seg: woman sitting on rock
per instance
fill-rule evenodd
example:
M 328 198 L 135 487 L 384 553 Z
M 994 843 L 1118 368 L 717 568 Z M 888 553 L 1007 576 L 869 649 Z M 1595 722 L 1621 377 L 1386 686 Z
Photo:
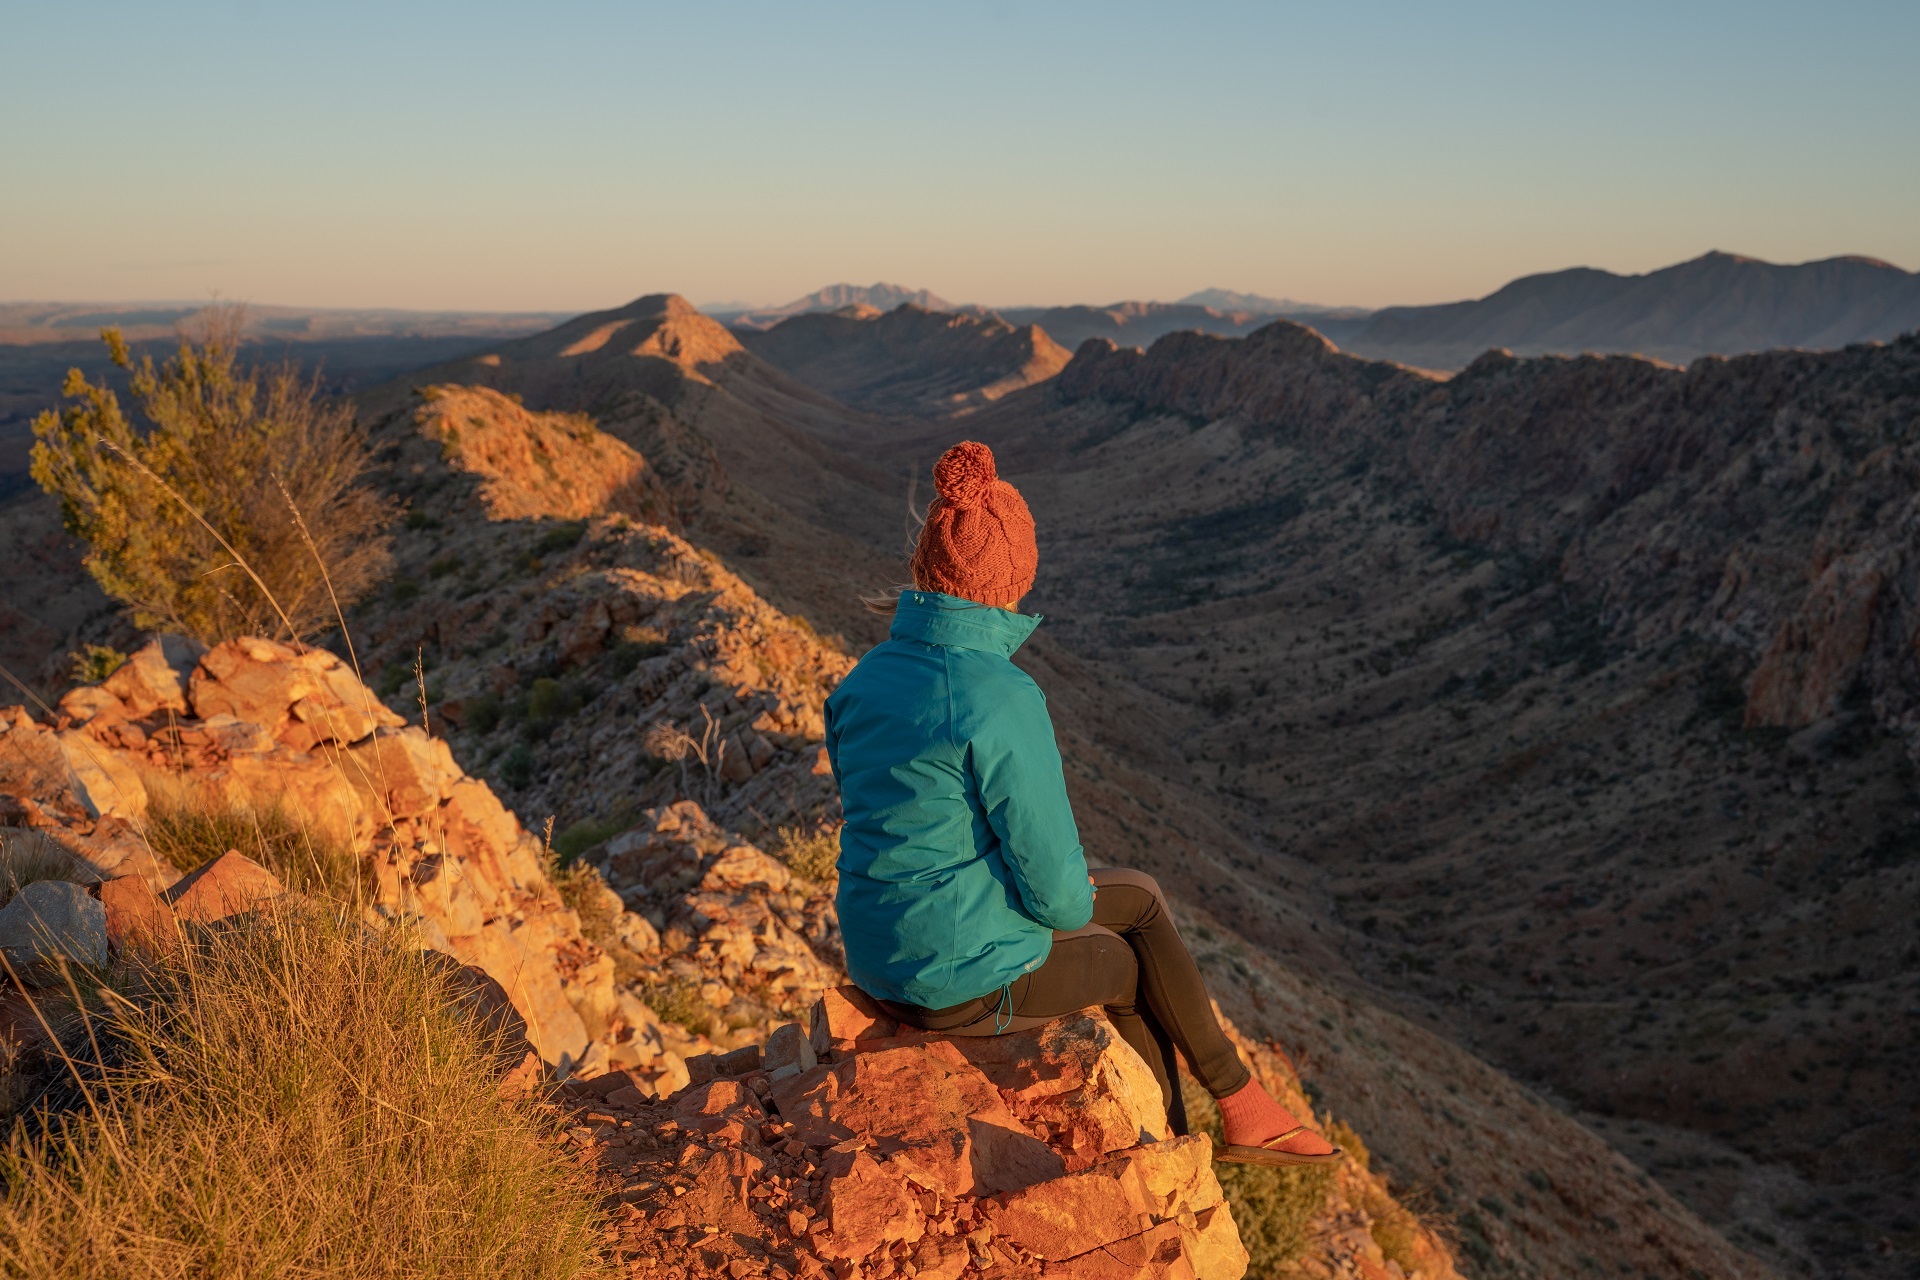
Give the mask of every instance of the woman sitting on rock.
M 1037 559 L 1033 520 L 1019 492 L 996 476 L 992 452 L 967 441 L 946 452 L 935 468 L 936 490 L 911 561 L 916 589 L 900 593 L 888 640 L 867 653 L 826 703 L 826 743 L 844 806 L 838 906 L 850 977 L 903 1022 L 953 1036 L 1016 1032 L 1096 1004 L 1153 1069 L 1175 1134 L 1187 1133 L 1175 1048 L 1220 1105 L 1228 1160 L 1266 1164 L 1324 1163 L 1340 1153 L 1269 1096 L 1241 1061 L 1213 1014 L 1208 993 L 1153 878 L 1118 867 L 1089 872 L 1065 788 L 1061 762 L 1043 694 L 1009 658 L 1041 620 L 1016 611 L 1034 581 Z

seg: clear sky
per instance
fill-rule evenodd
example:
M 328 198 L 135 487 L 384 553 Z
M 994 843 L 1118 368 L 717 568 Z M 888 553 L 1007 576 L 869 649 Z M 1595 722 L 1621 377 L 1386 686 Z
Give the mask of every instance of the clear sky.
M 1212 285 L 1320 302 L 1372 305 L 1478 297 L 1519 274 L 1583 264 L 1637 273 L 1717 248 L 1785 262 L 1857 252 L 1920 268 L 1920 3 L 1910 0 L 1527 3 L 918 3 L 485 3 L 0 1 L 0 299 L 230 299 L 263 304 L 581 310 L 669 289 L 701 301 L 777 302 L 833 281 L 897 281 L 957 300 L 1004 304 L 1176 297 Z

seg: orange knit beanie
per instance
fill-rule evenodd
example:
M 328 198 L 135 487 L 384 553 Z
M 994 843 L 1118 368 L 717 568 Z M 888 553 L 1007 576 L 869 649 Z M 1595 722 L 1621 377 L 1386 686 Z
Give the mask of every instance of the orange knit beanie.
M 936 497 L 929 507 L 911 562 L 915 583 L 923 590 L 936 591 L 993 606 L 1012 608 L 1032 587 L 1038 563 L 1033 519 L 1019 491 L 997 477 L 992 451 L 984 444 L 967 440 L 949 449 L 934 467 Z

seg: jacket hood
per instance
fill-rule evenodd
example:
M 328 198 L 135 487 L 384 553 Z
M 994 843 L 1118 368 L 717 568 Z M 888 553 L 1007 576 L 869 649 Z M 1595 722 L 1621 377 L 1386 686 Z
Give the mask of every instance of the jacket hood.
M 1026 615 L 937 592 L 907 591 L 901 593 L 889 635 L 893 639 L 977 650 L 1009 658 L 1042 622 L 1042 615 Z

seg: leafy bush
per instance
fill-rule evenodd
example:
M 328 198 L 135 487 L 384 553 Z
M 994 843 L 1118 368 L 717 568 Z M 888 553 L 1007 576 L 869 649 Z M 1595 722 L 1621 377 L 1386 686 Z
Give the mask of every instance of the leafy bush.
M 530 748 L 524 743 L 515 743 L 502 759 L 499 766 L 500 778 L 509 786 L 516 789 L 525 788 L 531 783 L 536 761 Z
M 629 628 L 630 634 L 615 645 L 609 653 L 609 666 L 616 678 L 625 678 L 642 662 L 665 653 L 668 649 L 664 633 L 654 628 Z
M 392 505 L 361 483 L 372 456 L 347 407 L 322 402 L 316 383 L 289 365 L 265 371 L 237 366 L 239 315 L 228 312 L 210 324 L 202 341 L 182 340 L 176 356 L 157 369 L 150 357 L 135 366 L 117 329 L 102 332 L 113 362 L 132 371 L 131 388 L 146 423 L 139 427 L 123 414 L 116 393 L 72 370 L 63 391 L 76 404 L 37 417 L 31 472 L 42 488 L 60 500 L 67 529 L 90 545 L 85 564 L 103 589 L 130 608 L 137 626 L 186 632 L 210 644 L 237 635 L 316 634 L 335 625 L 335 596 L 343 607 L 367 596 L 386 572 Z
M 638 995 L 664 1022 L 672 1023 L 698 1035 L 716 1035 L 725 1028 L 715 1011 L 700 995 L 698 980 L 665 973 L 657 973 L 649 980 L 643 979 L 638 988 Z
M 127 661 L 127 655 L 109 646 L 88 644 L 84 649 L 69 654 L 73 679 L 78 684 L 96 684 L 105 680 Z
M 559 722 L 575 713 L 581 707 L 582 699 L 579 689 L 550 677 L 542 677 L 534 680 L 529 687 L 526 703 L 525 720 L 526 730 L 536 738 L 545 738 Z
M 837 859 L 839 851 L 838 831 L 812 830 L 800 827 L 783 827 L 777 833 L 771 852 L 783 861 L 794 874 L 812 882 L 830 884 L 837 880 Z
M 498 696 L 489 691 L 467 701 L 464 709 L 466 726 L 474 732 L 481 734 L 489 733 L 501 722 L 502 706 Z
M 633 825 L 631 817 L 618 812 L 609 817 L 585 820 L 571 824 L 554 836 L 553 845 L 557 869 L 569 868 L 583 851 L 606 840 Z
M 48 1278 L 324 1276 L 341 1280 L 497 1276 L 557 1279 L 601 1275 L 594 1192 L 537 1109 L 497 1096 L 497 1037 L 463 1012 L 442 971 L 363 928 L 356 915 L 297 908 L 284 904 L 199 933 L 180 959 L 127 972 L 89 1001 L 90 1027 L 67 1037 L 67 1052 L 79 1060 L 64 1106 L 23 1116 L 0 1153 L 0 1274 Z
M 1309 1242 L 1309 1228 L 1326 1203 L 1333 1186 L 1333 1166 L 1269 1167 L 1222 1163 L 1214 1169 L 1232 1209 L 1235 1223 L 1250 1257 L 1249 1276 L 1275 1276 L 1304 1253 Z M 1193 1131 L 1209 1133 L 1219 1143 L 1223 1132 L 1218 1108 L 1211 1097 L 1192 1079 L 1182 1076 L 1183 1096 Z
M 570 550 L 581 541 L 588 527 L 586 521 L 572 521 L 560 523 L 543 532 L 534 544 L 533 555 L 545 556 Z

